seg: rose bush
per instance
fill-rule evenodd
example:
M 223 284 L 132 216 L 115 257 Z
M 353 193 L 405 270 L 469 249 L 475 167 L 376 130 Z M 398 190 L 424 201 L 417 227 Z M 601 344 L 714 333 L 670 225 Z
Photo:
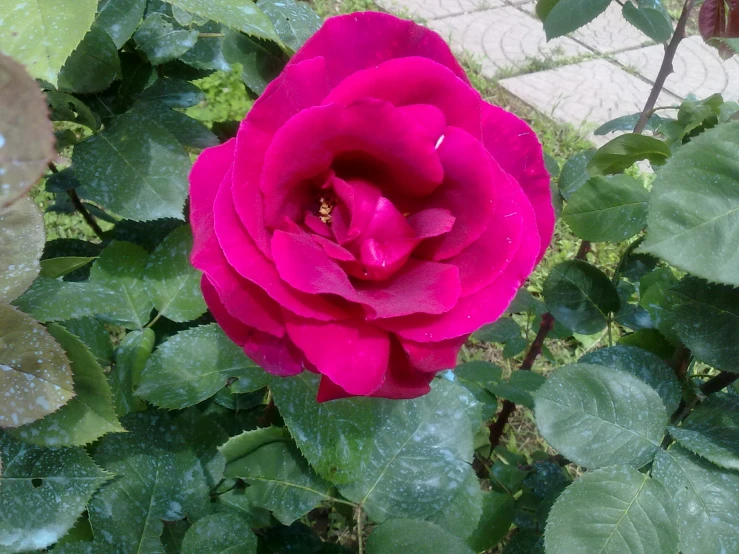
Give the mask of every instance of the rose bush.
M 228 336 L 269 373 L 288 377 L 307 369 L 322 374 L 319 401 L 355 395 L 411 399 L 427 393 L 435 372 L 455 367 L 456 354 L 471 332 L 499 317 L 544 253 L 552 237 L 554 221 L 549 182 L 539 142 L 528 125 L 515 116 L 482 100 L 439 35 L 414 23 L 378 12 L 332 18 L 304 45 L 251 109 L 233 140 L 203 152 L 192 169 L 190 214 L 194 237 L 191 263 L 203 273 L 202 290 L 209 308 Z

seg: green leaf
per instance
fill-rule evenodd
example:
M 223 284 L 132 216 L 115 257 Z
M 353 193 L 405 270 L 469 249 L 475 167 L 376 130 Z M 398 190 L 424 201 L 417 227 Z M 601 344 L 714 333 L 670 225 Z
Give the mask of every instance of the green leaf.
M 161 536 L 161 541 L 166 554 L 181 554 L 182 544 L 186 534 L 191 525 L 187 519 L 173 522 L 165 522 L 163 532 Z
M 85 282 L 69 282 L 39 277 L 34 282 L 30 289 L 12 303 L 16 306 L 41 322 L 60 321 L 98 315 L 97 314 L 114 312 L 120 305 L 120 300 L 116 293 L 109 289 L 93 283 Z
M 505 343 L 512 339 L 521 337 L 521 330 L 518 324 L 512 318 L 504 317 L 493 323 L 483 327 L 473 334 L 473 338 L 485 342 Z
M 185 108 L 193 106 L 205 100 L 205 95 L 200 88 L 193 84 L 183 80 L 164 78 L 158 80 L 141 94 L 139 99 L 149 101 L 157 101 L 171 108 Z
M 604 554 L 619 554 L 638 551 L 653 554 L 674 554 L 678 547 L 677 514 L 669 493 L 660 482 L 628 466 L 616 466 L 588 472 L 573 482 L 556 501 L 550 513 L 545 532 L 547 554 L 571 554 L 575 552 L 596 552 Z
M 101 0 L 98 9 L 97 22 L 109 35 L 112 39 L 117 49 L 120 49 L 131 37 L 138 26 L 143 16 L 146 5 L 146 0 Z
M 671 436 L 679 442 L 681 446 L 721 467 L 732 470 L 739 470 L 739 400 L 736 396 L 722 395 L 713 395 L 701 403 L 679 427 L 671 427 L 669 431 Z
M 223 44 L 223 54 L 226 60 L 232 64 L 238 63 L 242 65 L 242 80 L 255 94 L 261 94 L 269 83 L 280 73 L 285 64 L 281 51 L 271 43 L 250 37 L 236 31 L 230 30 L 226 34 Z
M 560 263 L 552 269 L 543 286 L 544 297 L 551 314 L 569 329 L 582 334 L 595 334 L 605 328 L 609 314 L 617 312 L 620 306 L 620 302 L 616 288 L 607 276 L 597 268 L 583 261 L 572 260 Z
M 532 531 L 520 529 L 517 532 L 503 550 L 503 554 L 543 554 L 545 553 L 543 536 Z
M 79 144 L 74 149 L 73 162 L 77 176 L 83 186 L 78 190 L 81 195 L 126 218 L 141 221 L 170 217 L 183 220 L 182 210 L 188 187 L 187 177 L 190 166 L 189 158 L 174 136 L 159 124 L 135 114 L 125 114 L 114 119 L 113 123 L 102 132 Z
M 547 40 L 565 35 L 585 25 L 604 12 L 610 3 L 610 0 L 560 0 L 551 8 L 544 21 L 544 28 Z
M 120 302 L 119 308 L 114 314 L 100 313 L 99 317 L 108 322 L 123 326 L 130 329 L 141 329 L 148 322 L 153 306 L 147 295 L 144 285 L 143 274 L 149 255 L 143 248 L 132 243 L 124 242 L 113 242 L 104 249 L 93 265 L 90 274 L 90 282 L 117 292 Z
M 466 541 L 476 529 L 482 514 L 483 493 L 478 478 L 471 466 L 467 470 L 467 476 L 463 485 L 450 503 L 436 513 L 426 518 L 426 520 L 435 523 L 448 532 Z
M 593 134 L 597 136 L 602 136 L 612 132 L 625 131 L 633 131 L 642 113 L 637 113 L 618 117 L 605 123 L 596 129 Z M 668 120 L 656 114 L 654 114 L 648 118 L 645 129 L 653 132 L 657 130 L 661 124 Z
M 680 106 L 678 113 L 678 124 L 683 127 L 679 138 L 683 139 L 684 137 L 699 133 L 707 128 L 717 125 L 724 101 L 721 94 L 713 94 L 707 98 L 700 100 L 684 100 Z
M 557 4 L 559 0 L 537 0 L 535 8 L 535 12 L 538 19 L 542 22 L 544 22 L 554 6 Z
M 0 134 L 3 138 L 0 150 L 0 212 L 23 196 L 39 179 L 46 170 L 47 164 L 55 155 L 53 129 L 47 113 L 45 100 L 38 86 L 28 74 L 23 66 L 3 54 L 3 34 L 17 31 L 8 20 L 13 18 L 3 6 L 9 3 L 14 4 L 16 0 L 0 0 L 0 11 L 5 19 L 0 26 L 0 104 L 2 108 L 0 115 Z
M 224 37 L 220 36 L 209 36 L 205 37 L 201 36 L 195 46 L 189 50 L 179 58 L 181 61 L 195 68 L 206 70 L 211 70 L 230 71 L 232 68 L 230 63 L 225 59 L 223 49 Z M 193 27 L 201 34 L 209 33 L 212 35 L 224 35 L 231 32 L 229 28 L 214 21 L 208 21 L 204 24 Z
M 172 409 L 180 409 L 191 406 L 212 396 L 225 386 L 230 379 L 237 378 L 242 381 L 246 381 L 244 390 L 257 390 L 268 384 L 268 375 L 245 356 L 243 350 L 231 341 L 215 323 L 207 326 L 195 327 L 179 333 L 162 343 L 148 360 L 141 374 L 136 396 L 144 399 L 157 406 Z M 178 383 L 175 388 L 171 383 Z
M 175 219 L 159 219 L 142 223 L 129 220 L 120 220 L 110 232 L 110 239 L 131 242 L 141 246 L 149 252 L 153 252 L 154 250 L 166 236 L 179 227 L 182 226 L 182 222 Z
M 639 348 L 621 345 L 594 351 L 580 358 L 580 363 L 594 364 L 623 371 L 640 379 L 655 390 L 661 398 L 669 415 L 673 414 L 677 408 L 681 399 L 681 388 L 673 370 L 662 359 L 650 352 Z
M 509 379 L 493 383 L 489 383 L 486 387 L 488 390 L 497 396 L 525 406 L 532 409 L 534 405 L 534 395 L 538 389 L 542 386 L 546 379 L 541 375 L 532 371 L 513 371 Z
M 75 97 L 69 94 L 53 91 L 46 91 L 45 95 L 50 108 L 50 118 L 54 121 L 68 121 L 85 126 L 94 131 L 98 130 L 100 126 L 100 122 L 99 117 L 94 114 L 87 105 Z M 62 170 L 56 175 L 60 175 L 67 170 Z M 47 179 L 47 188 L 49 181 L 54 175 L 53 175 Z
M 507 309 L 505 313 L 529 313 L 540 316 L 547 312 L 546 305 L 540 300 L 536 298 L 523 286 L 516 294 L 516 295 Z
M 171 109 L 161 102 L 155 101 L 141 101 L 129 113 L 135 114 L 143 120 L 150 120 L 169 130 L 172 135 L 184 146 L 199 149 L 211 147 L 219 144 L 217 137 L 206 127 L 200 122 L 178 111 Z
M 189 263 L 189 256 L 192 249 L 192 233 L 189 226 L 182 226 L 170 233 L 156 248 L 149 259 L 143 276 L 146 292 L 154 306 L 161 315 L 175 322 L 186 322 L 196 319 L 208 310 L 200 288 L 201 274 Z
M 354 456 L 361 452 L 360 473 L 352 483 L 339 485 L 338 489 L 344 497 L 362 505 L 367 514 L 373 521 L 380 522 L 392 517 L 411 517 L 424 519 L 436 513 L 452 502 L 465 481 L 473 450 L 473 425 L 466 412 L 468 406 L 476 404 L 471 396 L 462 388 L 442 379 L 435 381 L 431 392 L 424 397 L 404 402 L 395 401 L 382 427 L 365 444 L 354 446 Z M 479 428 L 480 421 L 478 416 L 474 431 Z M 365 425 L 360 420 L 353 425 Z
M 11 398 L 0 403 L 0 427 L 15 427 L 35 421 L 57 410 L 74 397 L 72 375 L 69 362 L 63 349 L 45 329 L 30 317 L 7 305 L 0 303 L 0 343 L 3 347 L 0 351 L 0 390 Z
M 691 277 L 685 277 L 674 289 L 677 306 L 673 307 L 672 318 L 673 328 L 679 337 L 691 351 L 696 358 L 718 369 L 739 373 L 739 343 L 736 339 L 739 335 L 739 290 L 730 286 L 713 284 Z
M 247 520 L 251 528 L 260 528 L 269 527 L 273 523 L 270 512 L 263 508 L 258 508 L 254 506 L 246 495 L 244 488 L 235 488 L 217 496 L 215 509 L 220 512 L 235 514 Z
M 257 554 L 257 538 L 245 520 L 235 515 L 226 513 L 208 515 L 194 524 L 187 532 L 182 543 L 181 554 Z
M 97 0 L 58 0 L 54 2 L 37 2 L 28 3 L 15 0 L 0 0 L 0 11 L 3 15 L 3 22 L 0 28 L 0 51 L 25 65 L 32 76 L 56 85 L 59 71 L 66 60 L 91 27 L 97 8 Z
M 17 441 L 5 433 L 0 432 L 0 458 L 6 461 L 0 479 L 0 505 L 4 514 L 0 521 L 0 543 L 3 553 L 20 552 L 45 548 L 56 542 L 71 529 L 95 491 L 113 476 L 96 466 L 82 448 L 46 449 Z
M 472 550 L 459 538 L 447 532 L 437 525 L 430 522 L 406 519 L 394 519 L 380 525 L 371 534 L 367 542 L 367 554 L 397 554 L 401 552 L 407 554 L 450 553 L 459 554 L 473 554 Z
M 332 497 L 328 494 L 332 486 L 313 472 L 295 447 L 280 441 L 267 443 L 259 447 L 246 457 L 240 460 L 238 465 L 227 465 L 226 476 L 239 477 L 251 485 L 245 493 L 253 506 L 265 508 L 273 512 L 274 516 L 285 525 L 289 525 L 309 511 L 322 501 Z
M 616 242 L 625 240 L 633 236 L 646 226 L 648 192 L 640 182 L 628 175 L 616 175 L 604 177 L 593 177 L 572 195 L 562 213 L 562 217 L 576 235 L 582 239 L 594 242 L 610 241 Z
M 587 171 L 587 167 L 590 161 L 596 153 L 596 149 L 587 149 L 575 154 L 565 163 L 559 176 L 558 185 L 562 197 L 566 200 L 590 179 L 590 175 Z
M 323 21 L 313 10 L 308 3 L 291 0 L 258 0 L 257 7 L 272 20 L 277 33 L 284 43 L 295 52 L 319 29 Z
M 121 418 L 131 412 L 144 410 L 146 406 L 142 400 L 134 396 L 134 392 L 139 383 L 141 373 L 154 348 L 155 332 L 149 328 L 128 333 L 115 352 L 116 362 L 109 375 L 110 383 L 112 389 L 116 413 Z
M 224 457 L 226 465 L 225 474 L 228 477 L 236 477 L 247 472 L 250 465 L 247 457 L 263 446 L 275 442 L 286 442 L 290 440 L 290 435 L 285 428 L 272 426 L 271 427 L 261 428 L 249 431 L 245 431 L 238 435 L 229 438 L 227 442 L 217 448 Z
M 482 504 L 482 515 L 474 532 L 467 540 L 468 544 L 477 552 L 484 551 L 494 547 L 508 534 L 512 521 L 514 499 L 510 495 L 493 491 L 484 492 Z
M 638 0 L 636 5 L 630 2 L 623 4 L 622 12 L 624 19 L 643 32 L 651 39 L 658 42 L 665 42 L 671 38 L 673 31 L 672 21 L 667 10 L 660 0 Z
M 59 325 L 50 324 L 48 330 L 64 349 L 71 363 L 74 386 L 76 397 L 71 399 L 68 403 L 57 411 L 37 421 L 12 430 L 13 435 L 27 442 L 49 447 L 68 446 L 79 446 L 91 443 L 107 433 L 116 433 L 124 431 L 115 414 L 111 391 L 102 369 L 88 348 L 76 337 Z
M 24 197 L 0 212 L 0 302 L 6 303 L 15 300 L 29 288 L 39 273 L 40 269 L 39 260 L 43 251 L 45 240 L 45 234 L 43 218 L 33 200 L 29 197 Z
M 304 372 L 296 377 L 274 379 L 270 384 L 270 389 L 281 414 L 303 454 L 318 474 L 334 483 L 349 483 L 358 477 L 363 469 L 363 461 L 357 454 L 371 443 L 376 434 L 380 432 L 392 409 L 392 403 L 382 400 L 370 398 L 342 399 L 320 404 L 316 402 L 318 378 L 309 373 Z
M 110 334 L 101 322 L 91 317 L 68 320 L 59 324 L 82 341 L 96 358 L 101 367 L 109 365 L 113 358 L 113 345 Z
M 679 446 L 674 446 L 666 451 L 660 450 L 656 456 L 652 471 L 653 478 L 662 483 L 673 497 L 677 512 L 680 541 L 680 551 L 684 554 L 706 554 L 710 552 L 735 552 L 739 550 L 739 534 L 735 523 L 739 518 L 739 475 L 735 472 L 724 470 L 692 454 Z
M 502 369 L 494 364 L 488 362 L 478 361 L 474 361 L 461 364 L 454 369 L 454 381 L 469 391 L 477 402 L 481 403 L 482 417 L 483 421 L 487 421 L 495 415 L 498 405 L 497 400 L 493 393 L 486 389 L 488 384 L 497 383 L 502 379 Z
M 53 258 L 42 260 L 40 263 L 41 268 L 40 275 L 43 277 L 54 279 L 64 276 L 75 271 L 80 268 L 84 267 L 97 258 L 94 257 L 63 257 L 59 258 Z
M 667 413 L 657 392 L 644 382 L 630 374 L 620 370 L 592 364 L 578 363 L 557 369 L 535 395 L 535 412 L 537 425 L 542 436 L 556 449 L 579 465 L 588 468 L 595 468 L 618 464 L 625 464 L 640 468 L 651 460 L 659 446 L 667 424 Z
M 209 508 L 209 488 L 203 466 L 187 439 L 186 429 L 177 424 L 169 414 L 157 411 L 128 414 L 122 421 L 128 433 L 105 436 L 98 444 L 94 452 L 95 461 L 106 469 L 117 474 L 117 479 L 102 489 L 91 501 L 88 509 L 94 536 L 122 552 L 162 552 L 160 537 L 163 528 L 162 521 L 177 521 L 189 515 L 196 519 L 206 514 Z
M 654 182 L 649 204 L 648 229 L 646 241 L 640 250 L 658 256 L 674 266 L 708 280 L 739 286 L 739 252 L 735 246 L 739 241 L 739 189 L 736 184 L 739 179 L 739 121 L 720 125 L 701 134 L 679 149 L 664 168 L 659 171 Z
M 223 481 L 226 464 L 225 456 L 219 451 L 219 446 L 227 442 L 229 437 L 220 422 L 215 416 L 203 413 L 200 409 L 189 409 L 177 414 L 176 423 L 179 427 L 188 447 L 192 448 L 202 467 L 208 487 L 213 491 Z M 208 508 L 208 514 L 212 511 Z
M 657 329 L 641 329 L 633 333 L 623 336 L 619 341 L 620 345 L 633 346 L 646 350 L 654 354 L 663 359 L 669 358 L 673 354 L 675 349 Z
M 670 149 L 663 141 L 647 136 L 633 133 L 621 135 L 613 139 L 599 149 L 588 164 L 587 169 L 592 176 L 620 173 L 627 169 L 637 162 L 643 160 L 647 160 L 654 165 L 663 165 L 670 155 Z
M 643 243 L 643 238 L 639 238 L 628 246 L 622 255 L 621 259 L 616 269 L 616 275 L 614 278 L 622 277 L 633 283 L 638 283 L 643 276 L 655 270 L 659 260 L 653 256 L 646 254 L 636 253 L 635 250 Z
M 58 76 L 58 87 L 60 91 L 84 94 L 89 94 L 105 90 L 114 80 L 122 78 L 122 71 L 116 45 L 108 34 L 100 26 L 93 24 L 91 29 L 66 61 Z
M 158 65 L 177 58 L 194 46 L 198 39 L 198 31 L 183 29 L 175 29 L 175 20 L 159 13 L 155 13 L 148 16 L 135 32 L 133 37 L 138 48 L 146 55 L 149 62 L 153 65 Z
M 216 2 L 209 0 L 167 0 L 168 2 L 185 10 L 229 26 L 250 35 L 269 40 L 282 44 L 281 40 L 275 29 L 271 20 L 250 0 L 220 0 Z

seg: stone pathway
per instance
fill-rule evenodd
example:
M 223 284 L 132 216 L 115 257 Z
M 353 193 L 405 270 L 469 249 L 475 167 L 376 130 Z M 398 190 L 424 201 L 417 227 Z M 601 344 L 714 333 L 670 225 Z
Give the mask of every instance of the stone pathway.
M 664 46 L 652 43 L 646 36 L 624 20 L 620 6 L 615 2 L 597 19 L 570 35 L 547 42 L 542 25 L 534 13 L 535 3 L 528 0 L 377 0 L 384 9 L 420 19 L 446 39 L 458 54 L 466 50 L 482 64 L 482 72 L 487 78 L 497 79 L 501 87 L 538 111 L 562 123 L 568 123 L 588 134 L 588 138 L 598 145 L 605 143 L 609 138 L 590 135 L 592 129 L 616 117 L 640 111 L 656 78 L 663 56 Z M 658 105 L 673 105 L 691 94 L 701 99 L 716 93 L 722 93 L 725 99 L 739 100 L 739 59 L 721 60 L 715 50 L 705 45 L 699 36 L 693 36 L 681 42 L 673 65 L 675 71 L 667 80 Z

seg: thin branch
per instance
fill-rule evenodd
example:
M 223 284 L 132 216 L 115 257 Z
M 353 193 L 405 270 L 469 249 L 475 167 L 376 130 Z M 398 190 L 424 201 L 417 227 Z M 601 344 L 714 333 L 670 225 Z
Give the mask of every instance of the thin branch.
M 638 135 L 645 129 L 648 119 L 656 109 L 655 104 L 663 88 L 666 78 L 672 71 L 672 64 L 678 45 L 684 37 L 686 25 L 695 0 L 685 0 L 682 12 L 674 33 L 665 51 L 665 55 L 657 78 L 642 112 L 633 132 Z M 542 316 L 542 322 L 537 336 L 532 344 L 520 369 L 525 370 L 530 370 L 541 351 L 544 340 L 553 327 L 554 317 L 548 313 Z M 506 424 L 516 408 L 515 403 L 505 399 L 497 418 L 489 425 L 490 435 L 491 456 L 494 448 L 498 446 Z M 581 260 L 586 260 L 586 256 L 591 250 L 591 243 L 583 240 L 574 259 Z M 681 365 L 679 370 L 684 371 Z
M 700 389 L 703 394 L 707 396 L 714 393 L 718 392 L 734 383 L 739 377 L 739 373 L 722 372 L 713 377 L 701 385 Z
M 678 46 L 685 36 L 685 31 L 695 0 L 685 0 L 681 14 L 672 37 L 666 48 L 661 67 L 646 103 L 636 124 L 633 133 L 640 134 L 644 131 L 649 118 L 653 112 L 658 98 L 661 93 L 667 78 L 673 71 L 673 62 Z
M 104 233 L 93 216 L 86 208 L 74 189 L 71 189 L 66 191 L 71 201 L 75 208 L 80 214 L 95 233 L 101 240 L 105 240 Z M 53 162 L 49 162 L 48 166 L 52 173 L 58 173 L 59 171 Z
M 363 515 L 361 507 L 357 507 L 355 511 L 356 523 L 357 532 L 357 536 L 358 554 L 364 554 L 363 541 L 363 534 L 362 519 Z

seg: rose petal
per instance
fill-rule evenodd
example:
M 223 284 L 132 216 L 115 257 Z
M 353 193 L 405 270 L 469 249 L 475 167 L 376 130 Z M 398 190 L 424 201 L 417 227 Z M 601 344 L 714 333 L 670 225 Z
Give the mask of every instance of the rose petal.
M 352 179 L 347 182 L 340 178 L 336 178 L 333 183 L 333 189 L 340 202 L 334 210 L 334 219 L 332 226 L 334 233 L 339 244 L 345 244 L 356 239 L 361 234 L 372 219 L 377 203 L 381 196 L 381 192 L 379 188 L 361 179 Z
M 433 140 L 438 140 L 447 126 L 446 118 L 443 112 L 438 108 L 429 104 L 413 104 L 411 105 L 404 105 L 397 108 L 400 112 L 408 116 L 426 129 Z M 404 87 L 395 87 L 399 89 Z
M 541 238 L 541 244 L 537 262 L 541 260 L 549 245 L 554 232 L 555 218 L 550 187 L 550 178 L 545 165 L 541 146 L 534 132 L 523 120 L 499 107 L 482 102 L 483 130 L 483 141 L 485 146 L 502 168 L 513 177 L 521 186 L 536 213 L 538 233 Z
M 341 82 L 348 76 L 360 70 L 376 66 L 391 59 L 419 56 L 431 59 L 447 67 L 461 79 L 467 82 L 466 74 L 454 57 L 445 41 L 436 33 L 409 20 L 403 20 L 388 14 L 373 12 L 364 12 L 329 18 L 324 24 L 291 59 L 290 64 L 298 63 L 316 56 L 325 57 L 330 82 L 332 87 Z
M 346 107 L 333 104 L 306 109 L 293 117 L 275 133 L 274 140 L 266 152 L 260 186 L 264 199 L 264 220 L 267 226 L 277 229 L 285 216 L 295 220 L 302 214 L 301 204 L 307 205 L 311 194 L 315 193 L 308 181 L 329 170 L 342 155 L 361 156 L 359 162 L 348 162 L 349 166 L 369 162 L 386 171 L 392 183 L 376 183 L 397 192 L 416 196 L 429 194 L 442 182 L 443 170 L 432 141 L 424 129 L 408 116 L 404 115 L 389 103 L 366 98 Z
M 285 317 L 288 335 L 310 362 L 314 364 L 320 373 L 327 376 L 347 392 L 354 395 L 369 395 L 382 384 L 387 369 L 390 346 L 390 339 L 386 332 L 361 322 L 320 322 L 295 316 L 287 313 Z
M 323 102 L 347 105 L 361 98 L 373 98 L 388 101 L 406 111 L 413 105 L 425 105 L 439 109 L 443 115 L 447 125 L 463 129 L 477 139 L 482 138 L 481 111 L 481 99 L 480 94 L 446 67 L 432 60 L 422 57 L 407 57 L 392 60 L 352 74 L 334 88 Z M 442 133 L 439 132 L 433 136 L 436 140 Z M 433 119 L 438 123 L 438 116 L 434 115 Z
M 401 339 L 400 342 L 409 357 L 410 365 L 418 371 L 429 372 L 436 372 L 456 367 L 456 362 L 459 351 L 466 340 L 467 336 L 463 336 L 438 342 L 428 342 L 422 343 Z
M 537 235 L 536 218 L 532 207 L 518 184 L 509 177 L 510 185 L 497 189 L 501 197 L 498 202 L 494 216 L 490 220 L 488 227 L 481 237 L 459 254 L 444 261 L 458 267 L 460 271 L 461 296 L 467 296 L 483 288 L 491 283 L 508 267 L 521 245 L 522 237 L 527 234 Z
M 412 368 L 407 354 L 396 340 L 391 339 L 390 358 L 389 366 L 383 384 L 377 389 L 367 396 L 392 399 L 410 399 L 422 396 L 430 392 L 430 383 L 436 375 L 432 372 L 421 372 Z M 317 401 L 322 402 L 354 396 L 333 382 L 325 374 L 321 380 L 317 396 Z
M 320 320 L 344 319 L 352 315 L 340 301 L 298 291 L 287 285 L 281 278 L 273 262 L 267 259 L 261 251 L 257 249 L 249 234 L 245 230 L 235 211 L 230 188 L 222 187 L 217 195 L 214 207 L 217 217 L 215 221 L 215 230 L 218 241 L 230 266 L 244 278 L 258 285 L 274 300 L 283 307 L 299 315 Z
M 408 224 L 413 228 L 416 237 L 421 239 L 433 237 L 449 232 L 452 228 L 456 219 L 449 210 L 440 208 L 430 208 L 411 214 L 407 219 Z
M 337 295 L 351 302 L 361 304 L 369 309 L 369 316 L 390 317 L 415 313 L 443 313 L 453 307 L 459 295 L 458 269 L 453 266 L 432 262 L 423 262 L 411 259 L 404 267 L 389 279 L 383 282 L 367 281 L 352 283 L 338 263 L 328 257 L 318 245 L 306 234 L 301 235 L 276 230 L 272 243 L 273 255 L 279 276 L 297 290 L 314 295 L 330 294 Z
M 271 83 L 256 102 L 239 128 L 235 155 L 233 189 L 233 196 L 237 212 L 256 245 L 268 259 L 272 256 L 269 250 L 269 235 L 264 224 L 263 201 L 259 188 L 266 152 L 276 132 L 293 116 L 304 109 L 319 104 L 329 91 L 325 61 L 320 57 L 313 57 L 301 63 L 291 63 L 276 80 Z
M 190 198 L 190 222 L 193 233 L 193 248 L 191 257 L 195 258 L 205 247 L 213 233 L 213 207 L 216 195 L 221 185 L 232 166 L 236 144 L 235 139 L 231 139 L 224 144 L 206 149 L 200 155 L 195 162 L 189 176 L 190 186 L 189 194 Z M 230 187 L 230 180 L 225 184 Z
M 508 178 L 499 166 L 491 160 L 490 156 L 481 143 L 465 131 L 452 127 L 448 127 L 438 151 L 445 172 L 444 183 L 424 202 L 424 208 L 436 208 L 447 209 L 456 219 L 451 231 L 438 237 L 426 239 L 418 248 L 417 252 L 420 257 L 437 261 L 452 257 L 477 240 L 486 229 L 495 210 L 496 188 L 507 185 Z
M 498 278 L 484 288 L 468 296 L 459 299 L 454 308 L 443 314 L 433 317 L 421 314 L 376 321 L 377 325 L 405 339 L 420 342 L 437 342 L 470 334 L 486 324 L 495 321 L 506 309 L 520 287 L 528 277 L 537 263 L 537 258 L 540 247 L 540 241 L 537 234 L 523 232 L 521 243 L 513 259 Z M 525 227 L 533 224 L 524 222 Z M 521 195 L 521 202 L 527 200 Z M 526 217 L 524 209 L 520 212 Z
M 243 324 L 229 314 L 208 278 L 203 276 L 202 288 L 205 301 L 216 320 L 229 338 L 244 349 L 246 355 L 261 367 L 270 373 L 280 376 L 298 375 L 305 369 L 305 361 L 301 353 L 291 342 L 287 337 L 280 338 L 258 331 Z
M 243 278 L 229 266 L 215 236 L 211 235 L 210 239 L 193 261 L 193 265 L 203 272 L 208 281 L 208 285 L 216 291 L 221 301 L 230 315 L 238 320 L 243 324 L 277 337 L 284 337 L 284 327 L 279 304 L 275 302 L 259 287 L 250 281 Z

